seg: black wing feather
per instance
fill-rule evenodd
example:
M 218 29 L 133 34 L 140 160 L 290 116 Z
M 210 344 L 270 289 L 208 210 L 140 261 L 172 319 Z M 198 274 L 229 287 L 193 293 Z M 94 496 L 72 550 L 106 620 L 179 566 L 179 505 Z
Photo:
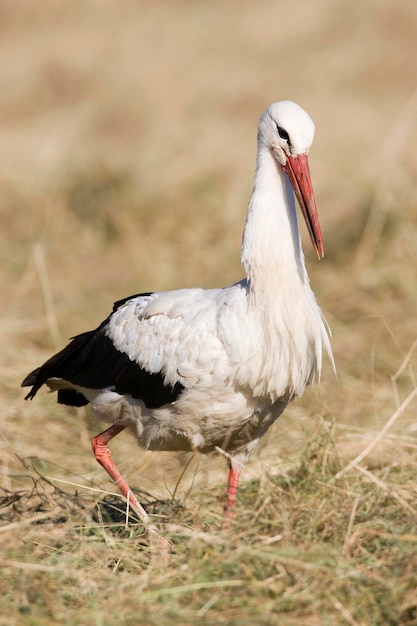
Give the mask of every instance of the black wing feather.
M 75 336 L 68 345 L 27 376 L 22 383 L 22 387 L 33 386 L 25 399 L 32 399 L 43 384 L 51 378 L 58 378 L 71 384 L 91 389 L 113 388 L 120 395 L 130 395 L 136 399 L 141 399 L 148 408 L 156 408 L 176 400 L 184 388 L 182 384 L 166 385 L 162 372 L 152 373 L 142 368 L 126 354 L 117 350 L 106 333 L 109 317 L 97 329 Z M 58 403 L 81 407 L 89 402 L 83 394 L 73 389 L 69 387 L 58 390 Z M 115 303 L 113 311 L 129 300 L 139 296 L 131 296 Z M 142 296 L 151 294 L 138 294 Z
M 137 294 L 126 297 L 115 302 L 113 306 L 112 312 L 114 312 L 123 305 L 127 302 L 133 299 L 142 297 L 146 297 L 151 296 L 153 292 L 146 292 L 138 294 Z

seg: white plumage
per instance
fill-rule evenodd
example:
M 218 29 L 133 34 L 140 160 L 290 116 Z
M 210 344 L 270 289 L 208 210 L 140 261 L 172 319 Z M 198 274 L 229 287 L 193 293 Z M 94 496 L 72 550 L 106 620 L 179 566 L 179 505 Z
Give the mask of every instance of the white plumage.
M 253 193 L 249 205 L 241 252 L 246 278 L 234 285 L 220 289 L 185 289 L 139 295 L 116 304 L 113 313 L 94 331 L 78 336 L 64 349 L 27 377 L 22 385 L 34 385 L 27 397 L 33 397 L 43 382 L 58 392 L 59 402 L 82 405 L 88 401 L 97 415 L 113 425 L 92 441 L 96 456 L 146 523 L 148 517 L 118 472 L 106 447 L 108 441 L 126 427 L 132 428 L 141 446 L 154 450 L 199 450 L 204 453 L 220 448 L 230 455 L 226 525 L 230 519 L 240 471 L 261 437 L 293 397 L 299 395 L 320 374 L 323 348 L 332 357 L 327 328 L 309 283 L 300 242 L 293 188 L 301 206 L 314 247 L 319 257 L 323 255 L 321 235 L 309 173 L 307 157 L 314 135 L 314 125 L 307 113 L 296 104 L 286 101 L 273 104 L 265 112 L 259 122 L 257 163 Z

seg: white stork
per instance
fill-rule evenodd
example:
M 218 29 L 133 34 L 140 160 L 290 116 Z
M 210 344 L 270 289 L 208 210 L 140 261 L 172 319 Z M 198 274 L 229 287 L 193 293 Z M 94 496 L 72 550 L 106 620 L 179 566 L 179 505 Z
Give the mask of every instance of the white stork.
M 115 303 L 111 314 L 94 330 L 78 335 L 63 349 L 26 377 L 21 386 L 33 386 L 26 398 L 33 398 L 43 383 L 58 394 L 58 403 L 79 406 L 90 403 L 95 414 L 112 425 L 92 440 L 95 457 L 113 479 L 138 515 L 152 532 L 157 532 L 145 511 L 117 469 L 107 445 L 112 438 L 127 428 L 135 434 L 140 445 L 149 450 L 212 452 L 216 450 L 225 451 L 229 467 L 224 527 L 230 525 L 241 470 L 263 435 L 294 397 L 301 395 L 321 370 L 323 346 L 333 362 L 327 327 L 310 286 L 300 240 L 293 190 L 300 206 L 318 259 L 324 255 L 321 231 L 309 172 L 308 157 L 314 134 L 314 124 L 306 112 L 292 101 L 281 101 L 270 106 L 260 118 L 255 179 L 244 231 L 240 257 L 247 277 L 237 283 L 223 288 L 206 290 L 195 288 L 135 295 Z

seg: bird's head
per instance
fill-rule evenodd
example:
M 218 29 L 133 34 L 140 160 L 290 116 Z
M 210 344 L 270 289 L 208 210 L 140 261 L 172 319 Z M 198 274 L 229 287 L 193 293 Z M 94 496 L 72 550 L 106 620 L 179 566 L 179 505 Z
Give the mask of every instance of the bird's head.
M 294 157 L 301 154 L 308 154 L 314 137 L 315 126 L 309 115 L 298 105 L 290 101 L 282 101 L 271 104 L 261 117 L 259 124 L 259 140 L 271 150 L 280 164 L 284 167 L 288 157 Z
M 314 248 L 319 259 L 324 256 L 324 251 L 321 231 L 315 199 L 309 170 L 308 155 L 314 136 L 315 126 L 309 115 L 298 105 L 290 101 L 282 101 L 271 104 L 260 118 L 258 130 L 258 144 L 268 149 L 274 156 L 277 162 L 287 174 L 302 211 Z

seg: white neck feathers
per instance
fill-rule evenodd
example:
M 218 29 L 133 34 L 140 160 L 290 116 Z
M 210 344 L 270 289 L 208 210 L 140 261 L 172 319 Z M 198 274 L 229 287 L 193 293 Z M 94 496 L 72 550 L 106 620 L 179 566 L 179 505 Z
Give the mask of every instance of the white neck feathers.
M 281 275 L 289 273 L 303 283 L 307 280 L 303 255 L 301 245 L 293 193 L 287 176 L 269 149 L 264 146 L 260 145 L 258 152 L 254 187 L 248 210 L 247 218 L 243 236 L 241 255 L 241 260 L 253 290 L 272 288 Z
M 256 325 L 261 328 L 257 351 L 252 361 L 257 378 L 252 380 L 254 391 L 260 395 L 266 393 L 275 400 L 285 395 L 300 395 L 316 375 L 320 376 L 323 346 L 332 358 L 328 334 L 322 315 L 309 284 L 299 234 L 294 196 L 287 176 L 268 148 L 260 145 L 258 151 L 256 172 L 253 192 L 249 205 L 241 252 L 241 260 L 248 278 L 248 306 L 250 313 L 256 320 Z

